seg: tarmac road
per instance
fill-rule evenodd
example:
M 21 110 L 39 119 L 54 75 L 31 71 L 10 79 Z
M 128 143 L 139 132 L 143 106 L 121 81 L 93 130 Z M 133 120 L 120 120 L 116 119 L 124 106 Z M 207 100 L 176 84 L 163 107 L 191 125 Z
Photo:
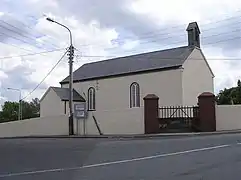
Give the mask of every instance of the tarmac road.
M 216 179 L 221 180 L 229 179 L 236 180 L 241 180 L 241 134 L 227 135 L 220 135 L 171 138 L 139 139 L 112 140 L 104 139 L 69 139 L 65 138 L 53 139 L 0 139 L 0 180 L 28 180 L 32 179 L 41 180 L 50 180 L 54 179 L 63 180 L 122 180 L 126 179 L 131 180 L 167 180 L 212 180 Z

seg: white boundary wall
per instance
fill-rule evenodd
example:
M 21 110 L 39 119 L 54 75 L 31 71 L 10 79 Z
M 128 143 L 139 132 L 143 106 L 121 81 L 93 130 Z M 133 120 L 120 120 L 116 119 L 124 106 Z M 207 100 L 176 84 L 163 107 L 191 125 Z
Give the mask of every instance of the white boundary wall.
M 241 105 L 216 105 L 216 127 L 217 131 L 224 130 L 234 130 L 241 129 Z
M 85 128 L 86 135 L 99 135 L 99 133 L 92 116 L 95 116 L 101 130 L 103 134 L 144 134 L 144 107 L 138 108 L 131 108 L 118 110 L 118 109 L 107 110 L 88 112 L 88 118 L 86 119 Z M 68 135 L 68 115 L 60 115 L 58 116 L 52 116 L 36 118 L 29 119 L 25 120 L 8 122 L 4 123 L 0 123 L 0 137 L 10 137 L 29 136 L 33 136 L 64 135 Z M 74 118 L 74 130 L 76 135 L 84 135 L 83 119 L 77 121 Z
M 138 108 L 118 109 L 107 110 L 95 111 L 89 111 L 88 113 L 88 117 L 86 120 L 85 127 L 87 136 L 88 135 L 98 135 L 99 133 L 92 116 L 94 115 L 96 119 L 102 133 L 106 135 L 109 134 L 144 134 L 144 110 L 143 106 Z M 79 130 L 78 134 L 83 136 L 83 119 L 79 120 Z M 76 125 L 75 128 L 76 130 Z
M 0 137 L 10 137 L 27 136 L 48 135 L 68 135 L 68 115 L 62 115 L 58 116 L 54 116 L 46 117 L 34 118 L 25 120 L 8 122 L 4 123 L 0 123 Z

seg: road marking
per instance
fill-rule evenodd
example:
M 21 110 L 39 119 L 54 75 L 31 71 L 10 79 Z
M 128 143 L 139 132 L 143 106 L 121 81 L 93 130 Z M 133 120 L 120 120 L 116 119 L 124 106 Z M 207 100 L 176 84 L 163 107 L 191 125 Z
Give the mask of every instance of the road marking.
M 29 175 L 46 173 L 53 172 L 59 172 L 75 170 L 79 170 L 89 168 L 99 167 L 104 166 L 118 164 L 126 163 L 131 162 L 140 161 L 158 158 L 172 156 L 186 154 L 196 152 L 206 151 L 211 150 L 228 147 L 232 146 L 230 145 L 222 145 L 218 146 L 215 146 L 197 149 L 188 150 L 186 151 L 182 151 L 178 152 L 161 154 L 157 155 L 149 156 L 142 157 L 129 159 L 116 161 L 110 161 L 110 162 L 94 164 L 81 166 L 77 167 L 67 168 L 62 168 L 50 169 L 33 171 L 29 171 L 16 173 L 12 173 L 4 174 L 0 175 L 0 178 L 3 178 L 17 176 Z M 238 142 L 237 144 L 239 144 Z

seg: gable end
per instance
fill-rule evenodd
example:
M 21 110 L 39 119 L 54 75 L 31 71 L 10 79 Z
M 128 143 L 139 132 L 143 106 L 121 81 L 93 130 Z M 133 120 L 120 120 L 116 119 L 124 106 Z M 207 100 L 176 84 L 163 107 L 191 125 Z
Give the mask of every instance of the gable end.
M 204 59 L 205 62 L 211 73 L 214 79 L 215 76 L 208 62 L 207 61 L 207 60 L 204 54 L 201 49 L 202 48 L 194 47 L 198 50 L 199 50 Z

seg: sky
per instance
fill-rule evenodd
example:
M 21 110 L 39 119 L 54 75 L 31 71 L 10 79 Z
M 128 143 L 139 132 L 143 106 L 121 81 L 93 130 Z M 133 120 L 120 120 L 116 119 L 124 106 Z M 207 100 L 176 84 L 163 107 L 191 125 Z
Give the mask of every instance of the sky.
M 54 70 L 37 89 L 33 93 L 32 91 L 42 80 L 64 53 L 69 44 L 69 35 L 67 30 L 53 23 L 46 21 L 46 17 L 50 17 L 67 26 L 71 29 L 73 36 L 73 42 L 76 49 L 74 61 L 74 71 L 84 63 L 98 61 L 114 57 L 121 56 L 187 45 L 187 37 L 186 28 L 189 22 L 197 21 L 201 32 L 201 47 L 215 75 L 215 93 L 218 93 L 221 89 L 235 86 L 237 81 L 241 76 L 241 1 L 237 0 L 204 0 L 200 1 L 184 0 L 87 0 L 0 0 L 0 104 L 7 100 L 12 101 L 18 101 L 19 96 L 19 92 L 15 90 L 10 90 L 6 88 L 21 89 L 21 96 L 26 97 L 25 100 L 30 100 L 35 97 L 40 98 L 49 86 L 60 86 L 59 82 L 65 78 L 68 74 L 68 61 L 66 56 Z M 46 51 L 50 51 L 43 54 Z

